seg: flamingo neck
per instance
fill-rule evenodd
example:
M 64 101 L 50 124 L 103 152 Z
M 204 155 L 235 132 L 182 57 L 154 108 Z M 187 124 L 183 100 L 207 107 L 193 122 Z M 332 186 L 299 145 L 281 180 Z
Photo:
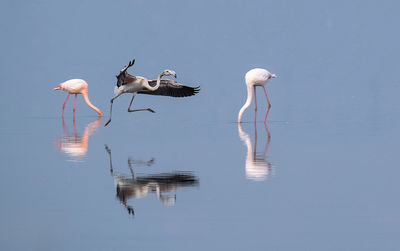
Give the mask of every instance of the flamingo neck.
M 154 87 L 151 87 L 148 83 L 148 81 L 146 81 L 146 83 L 147 85 L 146 84 L 147 89 L 152 90 L 150 91 L 154 91 L 158 89 L 160 85 L 161 81 L 161 77 L 164 76 L 164 72 L 163 72 L 158 76 L 156 84 Z
M 247 86 L 247 98 L 245 103 L 240 110 L 238 116 L 238 123 L 241 123 L 241 119 L 244 112 L 250 105 L 252 100 L 253 92 L 251 86 Z
M 82 96 L 83 94 L 84 99 L 88 106 L 97 112 L 100 117 L 104 116 L 103 115 L 101 111 L 91 103 L 88 97 L 88 96 L 87 92 L 82 92 Z

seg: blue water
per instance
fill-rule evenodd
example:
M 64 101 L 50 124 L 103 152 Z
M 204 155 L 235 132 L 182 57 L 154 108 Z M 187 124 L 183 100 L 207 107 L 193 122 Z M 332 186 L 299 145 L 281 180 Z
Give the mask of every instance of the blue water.
M 0 250 L 229 250 L 399 250 L 400 203 L 397 198 L 399 170 L 398 161 L 400 114 L 398 98 L 400 84 L 397 74 L 400 52 L 400 37 L 397 32 L 399 3 L 392 1 L 337 1 L 333 2 L 211 1 L 194 2 L 176 1 L 129 1 L 113 2 L 71 1 L 62 3 L 50 1 L 5 1 L 0 4 L 0 28 L 2 32 L 0 79 L 2 86 L 0 136 L 1 141 L 0 196 Z M 140 95 L 135 98 L 134 108 L 153 108 L 156 112 L 127 113 L 131 94 L 123 95 L 114 102 L 112 123 L 105 128 L 117 73 L 132 57 L 137 60 L 128 72 L 154 79 L 165 68 L 176 70 L 180 83 L 202 87 L 198 95 L 182 99 Z M 279 76 L 268 83 L 267 89 L 272 105 L 265 128 L 262 122 L 267 107 L 262 90 L 257 90 L 258 112 L 255 124 L 253 105 L 246 111 L 241 129 L 236 123 L 237 113 L 247 98 L 243 75 L 252 67 L 264 67 Z M 83 78 L 88 82 L 90 100 L 106 114 L 100 121 L 79 95 L 74 120 L 71 97 L 62 120 L 61 111 L 66 94 L 52 89 L 70 78 Z M 188 174 L 193 182 L 177 181 L 175 174 Z

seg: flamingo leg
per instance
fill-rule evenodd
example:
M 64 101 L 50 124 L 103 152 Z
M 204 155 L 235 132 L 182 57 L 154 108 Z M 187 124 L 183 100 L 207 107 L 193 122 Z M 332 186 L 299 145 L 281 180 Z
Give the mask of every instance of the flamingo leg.
M 258 136 L 257 132 L 256 119 L 254 122 L 254 145 L 253 150 L 254 148 L 253 154 L 253 158 L 256 159 L 256 157 L 257 149 L 256 151 L 257 146 L 257 142 Z
M 116 99 L 118 96 L 115 97 L 110 100 L 110 115 L 109 119 L 106 123 L 105 126 L 106 126 L 111 122 L 112 116 L 112 107 L 114 99 Z
M 269 111 L 271 107 L 271 103 L 270 103 L 266 90 L 264 85 L 263 87 L 264 91 L 268 104 L 268 106 L 264 121 L 264 125 L 266 122 Z
M 68 93 L 64 103 L 63 102 L 62 109 L 63 107 L 62 112 L 62 117 L 64 117 L 64 112 L 66 104 L 70 95 L 70 93 Z
M 256 86 L 253 86 L 254 91 L 254 95 L 255 107 L 255 111 L 257 111 L 257 105 L 256 90 Z
M 113 97 L 110 101 L 110 117 L 108 121 L 106 122 L 105 126 L 106 126 L 111 122 L 112 114 L 112 109 L 113 101 L 121 95 L 124 93 L 119 93 L 119 94 Z
M 257 114 L 255 110 L 254 115 L 254 124 L 256 125 Z
M 254 124 L 256 124 L 257 113 L 256 115 L 256 113 L 258 108 L 257 105 L 256 91 L 256 87 L 254 86 L 253 85 L 254 95 L 255 108 L 254 113 Z
M 134 98 L 136 95 L 136 93 L 134 93 L 131 100 L 128 108 L 128 112 L 144 111 L 151 111 L 149 112 L 155 113 L 155 111 L 149 108 L 145 109 L 136 109 L 132 110 L 130 109 L 133 102 Z
M 75 114 L 76 109 L 77 95 L 76 93 L 75 95 L 73 107 L 73 113 Z

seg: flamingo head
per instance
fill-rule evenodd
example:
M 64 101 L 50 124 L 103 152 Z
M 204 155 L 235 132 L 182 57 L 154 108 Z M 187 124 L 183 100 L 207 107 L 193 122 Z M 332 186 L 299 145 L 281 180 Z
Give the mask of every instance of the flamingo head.
M 167 76 L 171 75 L 175 77 L 176 79 L 177 77 L 177 75 L 175 71 L 171 70 L 167 70 L 169 69 L 165 70 L 164 70 L 161 75 Z
M 59 90 L 63 88 L 62 83 L 60 84 L 55 88 L 52 90 Z

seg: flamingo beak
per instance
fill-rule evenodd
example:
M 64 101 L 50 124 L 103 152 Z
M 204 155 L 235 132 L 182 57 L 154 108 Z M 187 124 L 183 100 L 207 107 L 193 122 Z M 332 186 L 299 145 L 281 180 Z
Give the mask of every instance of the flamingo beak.
M 62 87 L 62 85 L 60 84 L 55 88 L 52 90 L 60 90 Z

